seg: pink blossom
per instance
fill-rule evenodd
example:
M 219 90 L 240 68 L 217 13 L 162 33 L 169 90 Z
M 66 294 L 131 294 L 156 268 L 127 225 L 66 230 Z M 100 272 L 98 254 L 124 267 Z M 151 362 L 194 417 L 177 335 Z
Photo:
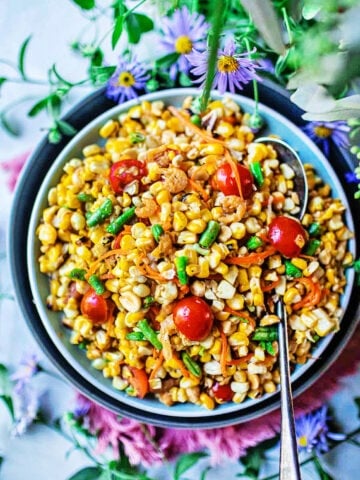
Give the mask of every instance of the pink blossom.
M 0 164 L 1 168 L 6 172 L 8 172 L 9 176 L 8 179 L 7 184 L 10 190 L 13 191 L 20 173 L 26 161 L 30 154 L 30 152 L 25 152 L 9 160 L 3 161 Z

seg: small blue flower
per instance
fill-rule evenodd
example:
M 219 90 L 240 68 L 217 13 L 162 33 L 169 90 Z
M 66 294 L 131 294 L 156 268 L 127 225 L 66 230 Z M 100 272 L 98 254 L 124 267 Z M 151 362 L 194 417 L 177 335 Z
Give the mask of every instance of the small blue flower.
M 330 139 L 338 146 L 342 148 L 348 148 L 350 144 L 349 141 L 349 134 L 350 128 L 345 121 L 322 122 L 318 121 L 312 121 L 303 127 L 304 132 L 320 147 L 326 156 L 329 156 L 330 146 Z
M 134 57 L 133 60 L 128 62 L 121 60 L 116 70 L 109 80 L 107 85 L 106 96 L 111 99 L 120 104 L 127 100 L 133 99 L 138 97 L 139 92 L 145 88 L 146 82 L 150 77 L 143 66 Z
M 41 367 L 38 361 L 36 354 L 28 354 L 23 357 L 19 364 L 18 368 L 10 378 L 15 382 L 15 391 L 19 390 L 20 391 L 24 385 L 28 383 L 37 373 L 41 371 Z
M 256 73 L 256 69 L 260 68 L 257 61 L 250 59 L 248 52 L 237 54 L 234 40 L 230 38 L 223 49 L 218 50 L 216 69 L 213 86 L 218 89 L 221 94 L 228 90 L 234 94 L 236 88 L 242 90 L 242 85 L 246 84 L 254 79 L 260 80 Z M 199 76 L 195 83 L 200 83 L 203 88 L 206 79 L 208 64 L 208 51 L 202 52 L 194 50 L 191 54 L 187 55 L 187 58 L 192 65 L 191 72 L 194 76 Z
M 329 419 L 326 405 L 317 410 L 302 416 L 296 420 L 296 432 L 298 447 L 300 451 L 302 450 L 309 453 L 314 450 L 318 453 L 327 452 L 329 448 L 328 440 L 340 441 L 344 439 L 346 435 L 330 432 L 327 423 Z
M 199 50 L 205 50 L 206 46 L 206 38 L 209 25 L 205 20 L 205 16 L 195 12 L 190 14 L 188 7 L 184 6 L 180 9 L 176 9 L 171 18 L 163 18 L 161 21 L 161 26 L 164 37 L 159 40 L 165 53 L 170 54 L 178 54 L 179 56 L 175 63 L 171 65 L 169 73 L 172 80 L 174 80 L 178 72 L 189 73 L 190 64 L 186 56 L 194 49 Z

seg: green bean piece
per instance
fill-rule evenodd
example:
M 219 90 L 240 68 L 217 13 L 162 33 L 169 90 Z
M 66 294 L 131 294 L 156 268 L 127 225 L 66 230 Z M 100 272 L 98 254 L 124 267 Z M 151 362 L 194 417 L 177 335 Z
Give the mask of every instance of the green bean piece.
M 201 125 L 201 117 L 198 115 L 195 114 L 190 117 L 191 124 L 192 123 L 197 126 L 200 127 Z
M 260 187 L 262 186 L 264 182 L 264 178 L 261 165 L 259 161 L 254 161 L 249 164 L 250 171 L 252 174 L 255 180 L 256 184 Z
M 221 227 L 219 223 L 213 220 L 210 220 L 205 230 L 202 234 L 200 238 L 199 243 L 200 247 L 207 248 L 209 248 L 215 241 L 217 237 L 220 232 Z
M 89 227 L 93 227 L 101 223 L 102 222 L 112 214 L 113 210 L 113 205 L 110 199 L 106 199 L 103 203 L 98 209 L 91 213 L 87 219 L 87 224 Z
M 188 276 L 186 272 L 186 267 L 188 263 L 188 258 L 185 256 L 178 256 L 180 257 L 176 257 L 174 261 L 179 281 L 181 285 L 187 285 L 188 281 Z
M 321 227 L 319 223 L 318 222 L 314 222 L 309 225 L 308 230 L 309 236 L 314 237 L 318 236 L 321 232 Z
M 124 212 L 117 218 L 112 222 L 110 223 L 106 229 L 106 231 L 114 235 L 118 233 L 124 225 L 134 217 L 136 208 L 135 205 Z
M 149 307 L 153 304 L 155 300 L 153 296 L 149 295 L 150 296 L 145 297 L 143 301 L 143 304 L 144 308 L 148 308 Z
M 182 360 L 184 364 L 190 373 L 198 377 L 200 377 L 202 372 L 200 367 L 190 356 L 187 352 L 183 352 L 182 355 Z
M 287 276 L 294 278 L 299 278 L 303 276 L 302 271 L 297 267 L 290 262 L 292 261 L 286 260 L 285 263 L 285 272 Z
M 249 250 L 255 250 L 261 246 L 263 245 L 263 241 L 258 237 L 257 236 L 253 236 L 249 238 L 246 244 L 246 246 L 248 249 Z
M 70 271 L 69 276 L 71 279 L 84 280 L 85 280 L 86 269 L 75 268 Z
M 153 224 L 151 228 L 151 232 L 156 242 L 159 242 L 161 235 L 163 235 L 164 231 L 163 227 L 159 224 Z
M 158 338 L 157 334 L 156 333 L 149 324 L 146 318 L 145 319 L 138 321 L 137 326 L 142 333 L 143 333 L 145 339 L 149 341 L 156 349 L 161 350 L 162 348 L 162 344 Z
M 77 195 L 77 199 L 81 202 L 90 202 L 94 201 L 94 197 L 91 195 L 84 192 L 81 192 Z
M 273 346 L 272 342 L 268 341 L 264 341 L 260 342 L 260 347 L 268 353 L 273 356 L 276 355 L 276 352 Z
M 96 275 L 94 274 L 89 277 L 88 282 L 93 289 L 95 290 L 96 294 L 101 295 L 106 291 L 105 287 L 103 283 L 99 277 Z
M 304 254 L 306 255 L 313 256 L 318 248 L 321 244 L 321 241 L 318 239 L 311 239 L 308 243 L 305 249 Z
M 127 340 L 138 341 L 144 341 L 145 339 L 143 332 L 133 331 L 126 334 L 126 338 Z
M 134 144 L 140 143 L 145 141 L 146 137 L 142 133 L 138 132 L 131 132 L 129 136 L 130 141 L 133 145 Z
M 211 250 L 203 248 L 197 243 L 192 246 L 192 247 L 195 251 L 201 255 L 209 255 L 210 251 Z
M 270 326 L 268 327 L 258 327 L 255 331 L 252 337 L 252 341 L 253 340 L 261 342 L 263 341 L 267 342 L 267 341 L 271 342 L 277 340 L 278 340 L 278 331 L 277 326 Z

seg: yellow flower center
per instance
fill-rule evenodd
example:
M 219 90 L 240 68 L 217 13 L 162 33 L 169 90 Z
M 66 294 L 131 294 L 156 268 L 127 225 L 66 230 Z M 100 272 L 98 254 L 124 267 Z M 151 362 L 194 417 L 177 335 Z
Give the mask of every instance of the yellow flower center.
M 135 79 L 133 75 L 129 72 L 128 71 L 124 71 L 118 76 L 117 85 L 123 87 L 130 87 L 134 85 L 135 83 Z
M 304 448 L 308 446 L 308 444 L 307 437 L 304 435 L 298 438 L 298 442 L 299 446 L 303 447 Z
M 327 138 L 331 136 L 332 132 L 332 130 L 324 126 L 315 126 L 314 129 L 314 133 L 320 138 Z
M 177 38 L 175 44 L 175 49 L 177 53 L 182 54 L 187 54 L 191 52 L 192 48 L 192 42 L 188 36 L 183 35 Z
M 238 62 L 234 57 L 230 56 L 222 56 L 218 58 L 217 67 L 220 73 L 233 73 L 237 71 L 238 69 Z

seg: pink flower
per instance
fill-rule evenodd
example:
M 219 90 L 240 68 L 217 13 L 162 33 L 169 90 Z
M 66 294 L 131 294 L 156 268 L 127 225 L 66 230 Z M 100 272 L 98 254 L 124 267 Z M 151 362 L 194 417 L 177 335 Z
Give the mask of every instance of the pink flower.
M 26 161 L 30 154 L 30 152 L 24 152 L 24 153 L 9 160 L 3 161 L 0 164 L 1 168 L 5 171 L 9 173 L 9 177 L 7 183 L 8 186 L 11 192 L 14 190 L 18 177 Z

